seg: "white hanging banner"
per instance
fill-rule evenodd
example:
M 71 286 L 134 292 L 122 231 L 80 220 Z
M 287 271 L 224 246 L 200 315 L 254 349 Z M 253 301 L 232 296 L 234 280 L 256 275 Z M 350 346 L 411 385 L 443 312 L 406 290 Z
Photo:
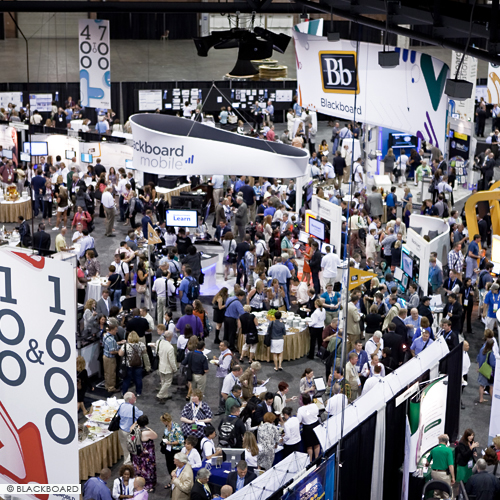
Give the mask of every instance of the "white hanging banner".
M 414 50 L 390 48 L 399 52 L 399 65 L 393 68 L 382 68 L 378 63 L 378 54 L 382 49 L 381 45 L 347 40 L 329 42 L 327 38 L 294 31 L 297 68 L 299 105 L 331 116 L 353 120 L 355 112 L 357 121 L 374 125 L 378 125 L 413 134 L 440 148 L 444 149 L 447 111 L 447 97 L 444 93 L 445 82 L 449 75 L 449 67 L 440 60 Z
M 133 136 L 133 160 L 134 168 L 146 172 L 162 175 L 211 175 L 215 174 L 234 175 L 238 173 L 255 176 L 293 178 L 304 175 L 307 171 L 308 163 L 308 154 L 306 150 L 288 145 L 247 137 L 231 132 L 211 127 L 188 119 L 158 114 L 138 114 L 130 117 Z
M 493 438 L 500 434 L 500 369 L 496 369 L 495 371 L 493 387 L 493 393 L 491 397 L 491 408 L 490 417 L 489 434 L 488 445 L 491 445 Z M 500 368 L 500 357 L 496 355 L 496 366 Z
M 493 104 L 500 104 L 500 66 L 489 63 L 488 68 L 487 94 L 487 102 Z
M 457 78 L 473 83 L 472 97 L 468 99 L 460 101 L 454 101 L 450 97 L 451 113 L 459 113 L 461 120 L 474 121 L 475 101 L 475 93 L 477 74 L 477 59 L 466 54 L 460 67 Z M 458 52 L 452 51 L 451 73 L 454 78 L 462 58 L 463 54 Z
M 70 264 L 19 251 L 1 249 L 0 255 L 0 484 L 21 484 L 25 485 L 48 484 L 79 484 L 77 416 L 75 332 L 76 319 L 75 274 Z M 42 500 L 58 500 L 59 495 L 34 494 L 30 497 Z M 64 493 L 67 500 L 76 500 L 79 495 Z
M 97 108 L 111 108 L 110 65 L 110 50 L 109 21 L 105 20 L 79 19 L 79 56 L 80 78 L 80 96 L 82 105 L 86 107 Z

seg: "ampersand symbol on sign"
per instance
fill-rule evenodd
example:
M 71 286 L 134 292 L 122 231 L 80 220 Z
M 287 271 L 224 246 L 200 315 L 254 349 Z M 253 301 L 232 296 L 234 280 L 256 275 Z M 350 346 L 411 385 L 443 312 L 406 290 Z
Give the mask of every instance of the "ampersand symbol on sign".
M 42 356 L 45 352 L 39 349 L 37 354 L 36 350 L 38 347 L 38 343 L 36 339 L 30 339 L 29 342 L 30 348 L 26 353 L 27 358 L 29 362 L 36 363 L 40 363 L 41 365 L 45 365 L 44 364 L 41 360 Z M 32 360 L 31 354 L 35 357 Z

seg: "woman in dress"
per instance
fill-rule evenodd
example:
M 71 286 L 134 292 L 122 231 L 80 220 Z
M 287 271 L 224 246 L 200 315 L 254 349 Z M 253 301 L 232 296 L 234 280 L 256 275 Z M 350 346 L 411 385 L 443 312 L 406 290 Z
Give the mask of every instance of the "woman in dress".
M 47 179 L 45 185 L 45 193 L 43 196 L 43 218 L 42 223 L 45 219 L 48 220 L 49 226 L 51 223 L 52 212 L 53 202 L 53 187 L 50 179 Z M 21 193 L 23 191 L 18 191 Z
M 300 407 L 297 412 L 297 417 L 302 426 L 301 438 L 303 443 L 304 443 L 311 462 L 313 461 L 313 457 L 318 458 L 320 451 L 320 444 L 316 435 L 314 428 L 319 425 L 318 414 L 319 413 L 317 405 L 312 401 L 312 397 L 306 394 L 302 396 L 303 406 Z
M 112 497 L 116 500 L 120 500 L 129 499 L 134 497 L 134 482 L 135 472 L 133 466 L 126 464 L 120 468 L 119 477 L 114 480 L 113 485 Z
M 268 333 L 271 337 L 271 347 L 270 351 L 273 355 L 274 367 L 274 371 L 282 371 L 282 367 L 284 344 L 284 337 L 286 334 L 286 330 L 285 326 L 281 321 L 281 312 L 276 310 L 275 315 L 275 321 L 269 322 Z
M 162 451 L 165 455 L 167 469 L 170 475 L 175 468 L 174 459 L 174 455 L 182 450 L 185 441 L 180 424 L 173 422 L 172 416 L 167 412 L 160 417 L 160 420 L 165 426 L 163 442 L 164 448 Z M 164 487 L 166 488 L 170 487 L 170 484 Z
M 473 471 L 472 465 L 470 468 L 468 464 L 477 461 L 477 453 L 475 449 L 480 445 L 476 442 L 474 440 L 475 435 L 472 429 L 468 428 L 464 432 L 458 444 L 455 449 L 456 477 L 456 481 L 458 484 L 461 480 L 465 484 L 472 475 Z
M 66 188 L 63 185 L 59 186 L 59 191 L 57 195 L 57 206 L 58 206 L 57 210 L 56 227 L 53 228 L 53 230 L 59 230 L 61 219 L 63 220 L 64 227 L 66 227 L 67 219 L 67 211 L 69 207 L 68 193 Z
M 108 175 L 108 182 L 112 184 L 113 186 L 117 186 L 118 182 L 118 177 L 116 173 L 116 171 L 114 167 L 110 167 Z
M 257 430 L 257 441 L 260 446 L 260 450 L 258 454 L 257 463 L 260 470 L 267 470 L 271 468 L 274 461 L 275 449 L 279 441 L 280 437 L 278 429 L 274 424 L 277 416 L 271 412 L 264 413 L 263 421 L 259 426 Z
M 492 369 L 491 376 L 494 377 L 494 372 L 496 363 L 496 359 L 493 351 L 494 343 L 492 338 L 488 339 L 479 352 L 477 356 L 477 362 L 480 369 L 484 363 L 488 363 L 488 364 Z M 485 387 L 490 386 L 491 382 L 483 375 L 479 371 L 478 375 L 479 391 L 479 403 L 484 403 L 484 391 Z
M 145 415 L 141 415 L 133 425 L 132 428 L 138 427 L 140 431 L 142 447 L 142 453 L 139 454 L 131 455 L 134 468 L 136 475 L 145 479 L 145 489 L 150 493 L 154 492 L 157 480 L 155 449 L 154 440 L 158 438 L 156 432 L 147 427 L 149 423 L 149 418 Z
M 144 195 L 139 195 L 139 200 L 140 198 L 143 202 L 144 207 L 143 209 L 143 213 L 147 212 L 145 211 L 152 208 L 152 204 L 151 189 L 149 185 L 145 185 L 147 186 L 144 186 Z
M 122 345 L 118 353 L 120 357 L 125 356 L 125 361 L 127 369 L 127 373 L 122 385 L 122 393 L 125 394 L 128 390 L 132 379 L 134 380 L 137 396 L 140 396 L 142 392 L 142 368 L 143 364 L 142 359 L 143 355 L 146 351 L 146 346 L 140 342 L 138 334 L 134 331 L 131 331 L 127 338 L 127 342 Z
M 137 275 L 136 292 L 136 307 L 138 308 L 142 307 L 142 302 L 144 299 L 144 307 L 149 308 L 149 291 L 147 285 L 147 281 L 149 273 L 146 271 L 145 262 L 141 259 L 139 259 L 138 264 Z
M 252 432 L 246 431 L 243 437 L 243 449 L 245 449 L 245 454 L 244 459 L 248 466 L 248 471 L 253 472 L 258 466 L 258 457 L 260 452 L 263 448 L 259 446 L 255 437 L 255 434 Z
M 310 267 L 309 262 L 311 258 L 314 253 L 314 251 L 311 245 L 312 245 L 313 238 L 309 236 L 306 246 L 304 254 L 303 252 L 304 262 L 303 267 L 302 280 L 309 286 L 311 278 L 311 271 Z
M 394 166 L 396 159 L 392 148 L 389 148 L 387 153 L 383 160 L 384 162 L 384 171 L 386 175 L 390 175 L 391 179 L 393 182 L 397 182 L 397 178 L 393 175 Z
M 181 413 L 182 431 L 186 439 L 190 435 L 197 437 L 198 439 L 202 439 L 204 435 L 204 426 L 198 424 L 199 421 L 205 424 L 211 423 L 213 415 L 212 411 L 207 403 L 203 399 L 203 394 L 201 390 L 195 389 L 192 394 L 190 402 L 185 405 Z
M 220 339 L 219 337 L 222 326 L 224 322 L 226 302 L 228 298 L 228 287 L 222 287 L 219 291 L 214 297 L 212 301 L 213 311 L 213 320 L 216 325 L 216 336 L 214 340 L 214 344 L 220 343 Z
M 86 415 L 90 412 L 85 408 L 84 400 L 85 394 L 89 387 L 89 382 L 88 373 L 86 369 L 86 361 L 82 356 L 78 356 L 76 361 L 77 375 L 77 410 L 81 409 L 84 415 Z
M 301 404 L 306 404 L 302 402 L 305 396 L 309 396 L 312 399 L 316 391 L 314 379 L 314 371 L 310 368 L 306 368 L 303 373 L 300 381 L 299 388 L 301 395 Z
M 258 343 L 258 333 L 257 329 L 258 325 L 258 320 L 256 316 L 251 313 L 252 309 L 250 305 L 245 305 L 244 308 L 245 313 L 240 316 L 241 328 L 242 335 L 244 336 L 244 342 L 239 360 L 241 365 L 243 364 L 245 355 L 249 355 L 249 362 L 253 363 L 253 358 L 256 352 Z

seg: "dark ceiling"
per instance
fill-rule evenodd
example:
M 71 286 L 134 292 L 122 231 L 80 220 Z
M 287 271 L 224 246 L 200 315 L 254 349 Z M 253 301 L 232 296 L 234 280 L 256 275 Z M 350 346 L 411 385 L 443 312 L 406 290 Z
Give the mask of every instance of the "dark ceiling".
M 471 38 L 467 53 L 479 58 L 500 65 L 500 35 L 498 23 L 499 15 L 499 0 L 492 0 L 490 5 L 474 5 L 477 0 L 466 3 L 447 0 L 331 0 L 296 0 L 285 2 L 274 2 L 270 0 L 248 0 L 244 2 L 158 2 L 136 1 L 116 2 L 74 1 L 68 2 L 45 0 L 7 1 L 0 2 L 0 12 L 97 12 L 116 13 L 120 12 L 189 13 L 249 13 L 253 12 L 282 14 L 291 13 L 323 13 L 342 18 L 348 21 L 382 31 L 386 29 L 390 33 L 402 35 L 426 44 L 439 46 L 463 52 L 470 34 Z M 472 31 L 470 21 L 472 17 Z

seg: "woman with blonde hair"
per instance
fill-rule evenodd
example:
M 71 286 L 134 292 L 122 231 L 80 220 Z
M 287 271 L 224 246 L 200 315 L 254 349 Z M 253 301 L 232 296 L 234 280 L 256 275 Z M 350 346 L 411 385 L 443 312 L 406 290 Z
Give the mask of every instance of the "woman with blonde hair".
M 84 308 L 83 321 L 84 319 L 84 329 L 86 330 L 91 327 L 91 323 L 94 321 L 97 315 L 96 308 L 96 301 L 91 298 L 86 301 Z
M 77 410 L 81 409 L 84 415 L 86 415 L 90 412 L 85 408 L 84 400 L 85 394 L 89 386 L 89 380 L 88 373 L 86 369 L 86 361 L 82 356 L 78 356 L 76 361 L 77 375 Z
M 122 345 L 118 353 L 120 357 L 125 357 L 125 361 L 127 369 L 127 373 L 122 384 L 122 394 L 127 393 L 132 379 L 133 379 L 136 387 L 137 396 L 140 396 L 142 392 L 142 365 L 143 367 L 142 356 L 146 350 L 146 346 L 140 342 L 138 334 L 134 331 L 131 331 L 128 336 L 126 343 Z
M 261 448 L 258 444 L 254 433 L 246 431 L 243 437 L 243 443 L 242 447 L 245 449 L 245 455 L 244 459 L 248 466 L 248 470 L 252 472 L 257 468 L 258 464 L 258 456 Z
M 383 160 L 384 162 L 384 171 L 385 173 L 390 175 L 392 182 L 396 182 L 397 180 L 396 176 L 393 174 L 394 166 L 396 159 L 392 148 L 389 148 L 387 153 Z
M 66 227 L 67 219 L 67 211 L 69 207 L 69 202 L 68 191 L 63 185 L 59 185 L 59 190 L 57 196 L 57 206 L 58 206 L 57 210 L 56 227 L 53 228 L 53 230 L 59 230 L 60 222 L 62 217 L 64 226 L 61 227 Z
M 226 302 L 228 298 L 228 287 L 222 287 L 219 291 L 214 297 L 212 301 L 213 311 L 213 320 L 216 325 L 216 337 L 213 342 L 216 344 L 220 343 L 219 334 L 220 336 L 220 331 L 224 322 Z
M 272 225 L 272 221 L 273 217 L 272 215 L 268 215 L 264 217 L 263 222 L 264 233 L 264 237 L 266 244 L 268 244 L 271 237 L 272 237 L 273 232 Z

